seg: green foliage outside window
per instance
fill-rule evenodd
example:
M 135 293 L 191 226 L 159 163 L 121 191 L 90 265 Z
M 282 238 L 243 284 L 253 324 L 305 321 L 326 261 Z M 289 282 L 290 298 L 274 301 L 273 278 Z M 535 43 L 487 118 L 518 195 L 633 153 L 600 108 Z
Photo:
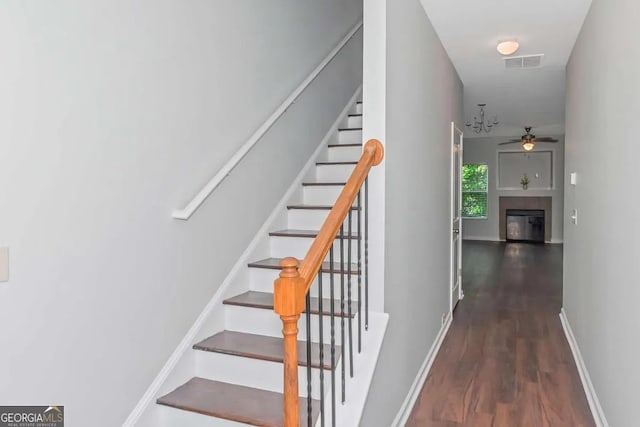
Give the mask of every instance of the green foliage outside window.
M 462 217 L 487 217 L 487 212 L 488 172 L 488 168 L 486 164 L 468 164 L 463 166 L 462 175 Z

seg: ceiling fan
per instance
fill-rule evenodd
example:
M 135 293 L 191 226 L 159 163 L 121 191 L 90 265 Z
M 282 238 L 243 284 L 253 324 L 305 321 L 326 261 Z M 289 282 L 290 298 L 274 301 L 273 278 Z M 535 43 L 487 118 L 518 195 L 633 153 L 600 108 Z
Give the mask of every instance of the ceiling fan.
M 535 142 L 544 142 L 555 143 L 559 140 L 549 137 L 537 137 L 531 133 L 532 126 L 528 126 L 524 128 L 527 134 L 522 135 L 520 139 L 514 139 L 507 142 L 500 143 L 499 145 L 503 145 L 516 143 L 520 143 L 525 151 L 531 151 L 535 146 Z

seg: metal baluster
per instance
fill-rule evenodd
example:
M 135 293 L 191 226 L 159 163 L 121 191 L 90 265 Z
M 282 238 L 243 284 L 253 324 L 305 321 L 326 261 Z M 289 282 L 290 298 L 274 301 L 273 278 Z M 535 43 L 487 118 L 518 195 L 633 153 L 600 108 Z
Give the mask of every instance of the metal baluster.
M 307 417 L 308 427 L 312 427 L 312 398 L 311 353 L 311 300 L 310 293 L 307 293 L 306 298 L 306 309 L 305 307 L 306 315 L 306 360 L 307 382 Z
M 346 399 L 345 394 L 346 389 L 345 384 L 346 379 L 345 376 L 346 369 L 345 364 L 346 363 L 345 356 L 345 306 L 344 302 L 345 292 L 344 274 L 345 270 L 344 259 L 344 222 L 340 228 L 340 283 L 341 287 L 340 294 L 340 302 L 341 314 L 340 318 L 341 324 L 341 394 L 341 401 L 344 405 Z
M 365 215 L 364 224 L 365 246 L 365 330 L 368 330 L 368 318 L 369 314 L 368 301 L 369 297 L 368 292 L 369 291 L 368 286 L 369 279 L 368 270 L 368 207 L 369 203 L 368 196 L 368 177 L 367 177 L 364 184 L 365 190 Z
M 334 276 L 334 255 L 333 244 L 331 245 L 329 258 L 330 266 L 330 308 L 331 330 L 331 384 L 332 406 L 332 427 L 336 427 L 336 415 L 335 406 L 336 402 L 335 379 L 335 321 Z
M 320 368 L 319 372 L 320 380 L 320 413 L 321 427 L 324 427 L 325 423 L 324 406 L 324 360 L 323 315 L 323 303 L 322 264 L 318 276 L 318 280 L 319 292 L 318 290 L 319 300 L 318 304 L 319 308 L 319 358 Z
M 362 286 L 361 255 L 362 249 L 361 247 L 362 243 L 361 220 L 361 200 L 362 190 L 359 190 L 357 197 L 357 232 L 358 236 L 357 257 L 357 269 L 358 291 L 358 353 L 361 353 L 362 347 L 361 343 L 362 337 Z
M 354 374 L 353 351 L 353 337 L 352 314 L 352 287 L 351 272 L 352 250 L 352 224 L 351 226 L 352 218 L 352 207 L 350 207 L 348 213 L 348 237 L 347 242 L 348 246 L 347 267 L 347 274 L 348 306 L 348 327 L 349 339 L 350 375 L 353 379 Z

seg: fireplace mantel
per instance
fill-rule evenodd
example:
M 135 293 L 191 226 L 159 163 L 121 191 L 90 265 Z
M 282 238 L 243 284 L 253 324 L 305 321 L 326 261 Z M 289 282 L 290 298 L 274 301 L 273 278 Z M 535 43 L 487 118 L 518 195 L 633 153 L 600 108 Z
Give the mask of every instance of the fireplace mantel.
M 506 209 L 535 209 L 544 210 L 545 214 L 545 242 L 551 242 L 552 218 L 552 197 L 528 197 L 524 196 L 516 197 L 499 196 L 499 234 L 500 240 L 506 240 Z

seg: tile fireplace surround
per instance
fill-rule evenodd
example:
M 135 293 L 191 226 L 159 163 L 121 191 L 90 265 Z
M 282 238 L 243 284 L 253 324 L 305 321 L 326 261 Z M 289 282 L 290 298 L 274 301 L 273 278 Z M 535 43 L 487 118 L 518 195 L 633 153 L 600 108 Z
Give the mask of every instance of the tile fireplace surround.
M 499 234 L 500 240 L 506 240 L 506 213 L 507 209 L 531 209 L 544 210 L 545 216 L 545 242 L 551 242 L 552 218 L 552 197 L 500 197 L 499 199 Z

